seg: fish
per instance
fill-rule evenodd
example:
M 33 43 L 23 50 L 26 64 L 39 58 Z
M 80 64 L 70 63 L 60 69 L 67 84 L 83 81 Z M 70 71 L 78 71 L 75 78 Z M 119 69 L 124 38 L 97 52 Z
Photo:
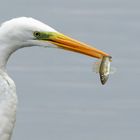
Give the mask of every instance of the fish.
M 99 70 L 100 80 L 102 85 L 104 85 L 107 81 L 109 77 L 110 71 L 110 64 L 112 61 L 112 57 L 110 56 L 103 56 L 101 62 L 100 63 Z

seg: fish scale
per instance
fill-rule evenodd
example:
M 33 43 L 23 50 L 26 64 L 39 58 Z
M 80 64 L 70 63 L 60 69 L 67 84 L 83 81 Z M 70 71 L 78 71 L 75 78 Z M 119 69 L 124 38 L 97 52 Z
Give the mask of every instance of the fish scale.
M 110 56 L 103 56 L 100 64 L 99 70 L 100 80 L 103 85 L 106 83 L 109 77 L 110 71 L 110 63 L 112 59 L 112 57 Z

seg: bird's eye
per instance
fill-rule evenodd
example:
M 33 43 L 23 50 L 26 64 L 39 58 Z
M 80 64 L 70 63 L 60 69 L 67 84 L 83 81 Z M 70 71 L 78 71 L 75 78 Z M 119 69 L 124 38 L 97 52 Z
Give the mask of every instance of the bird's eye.
M 40 37 L 41 33 L 40 35 L 40 32 L 36 31 L 33 33 L 35 37 Z

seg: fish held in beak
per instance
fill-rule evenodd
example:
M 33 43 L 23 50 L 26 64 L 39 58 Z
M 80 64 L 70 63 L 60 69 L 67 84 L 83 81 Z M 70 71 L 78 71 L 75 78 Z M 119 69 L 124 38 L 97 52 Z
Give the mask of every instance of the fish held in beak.
M 103 85 L 106 83 L 109 77 L 110 71 L 110 62 L 112 61 L 112 57 L 110 56 L 103 56 L 100 64 L 99 70 L 100 80 Z
M 101 82 L 103 85 L 107 82 L 110 72 L 110 65 L 111 59 L 112 57 L 108 54 L 98 49 L 86 44 L 71 38 L 65 35 L 58 32 L 42 32 L 44 33 L 39 33 L 39 36 L 37 36 L 37 40 L 38 39 L 42 41 L 47 41 L 53 44 L 62 49 L 63 49 L 79 53 L 93 57 L 101 60 L 99 67 L 99 72 L 98 70 L 100 77 Z
M 101 82 L 103 85 L 107 82 L 110 72 L 110 64 L 112 57 L 106 53 L 102 51 L 84 43 L 78 41 L 62 34 L 58 33 L 53 35 L 50 41 L 54 44 L 60 47 L 61 48 L 75 52 L 81 53 L 92 57 L 97 58 L 101 60 L 99 68 L 99 73 Z

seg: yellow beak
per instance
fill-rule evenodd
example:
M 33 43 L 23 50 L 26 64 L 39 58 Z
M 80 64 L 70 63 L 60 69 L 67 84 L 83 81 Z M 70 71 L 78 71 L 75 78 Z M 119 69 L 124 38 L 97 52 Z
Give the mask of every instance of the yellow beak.
M 109 56 L 108 54 L 91 46 L 84 43 L 78 41 L 62 34 L 57 32 L 55 33 L 53 33 L 49 34 L 48 41 L 56 45 L 61 48 L 66 49 L 64 50 L 69 50 L 75 52 L 76 52 L 87 55 L 93 57 L 100 59 L 101 58 L 104 56 Z

